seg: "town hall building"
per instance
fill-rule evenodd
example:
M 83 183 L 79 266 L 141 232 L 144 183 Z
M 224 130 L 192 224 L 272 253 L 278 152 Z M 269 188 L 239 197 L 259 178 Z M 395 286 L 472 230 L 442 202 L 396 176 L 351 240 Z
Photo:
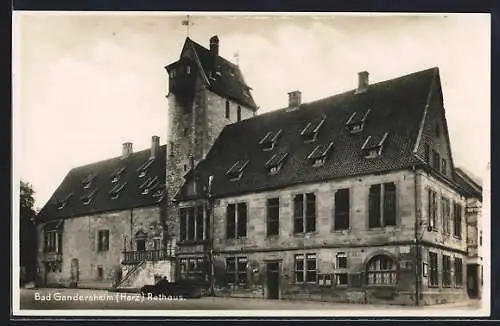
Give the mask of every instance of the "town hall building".
M 214 35 L 206 48 L 187 37 L 178 60 L 165 67 L 169 78 L 167 99 L 169 126 L 166 145 L 160 145 L 159 137 L 153 135 L 151 149 L 133 152 L 131 143 L 123 143 L 122 156 L 72 169 L 39 214 L 39 283 L 46 285 L 135 289 L 164 277 L 170 280 L 189 279 L 196 281 L 208 295 L 280 299 L 324 300 L 340 302 L 424 305 L 464 300 L 470 292 L 469 283 L 476 287 L 473 295 L 480 296 L 480 232 L 481 184 L 463 170 L 455 167 L 448 131 L 439 68 L 433 68 L 372 84 L 366 71 L 358 73 L 358 83 L 352 90 L 303 104 L 300 91 L 289 92 L 287 107 L 261 114 L 239 67 L 219 55 L 219 39 Z

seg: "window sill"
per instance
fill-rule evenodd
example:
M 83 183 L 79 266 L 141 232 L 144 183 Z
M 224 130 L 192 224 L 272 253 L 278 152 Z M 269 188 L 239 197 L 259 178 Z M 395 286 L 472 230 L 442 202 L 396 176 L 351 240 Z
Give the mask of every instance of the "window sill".
M 367 284 L 366 287 L 369 288 L 388 288 L 393 289 L 391 288 L 395 288 L 399 285 L 396 283 L 394 284 Z
M 275 240 L 279 239 L 279 234 L 273 234 L 269 235 L 266 235 L 266 240 Z
M 307 237 L 316 236 L 320 233 L 317 231 L 310 231 L 308 232 L 304 232 L 294 233 L 293 236 L 298 237 Z
M 351 232 L 351 228 L 349 227 L 350 228 L 340 229 L 332 229 L 331 232 L 334 233 L 344 233 Z
M 178 245 L 197 245 L 204 244 L 208 243 L 209 240 L 183 240 L 178 242 Z
M 428 288 L 439 288 L 439 285 L 428 285 Z

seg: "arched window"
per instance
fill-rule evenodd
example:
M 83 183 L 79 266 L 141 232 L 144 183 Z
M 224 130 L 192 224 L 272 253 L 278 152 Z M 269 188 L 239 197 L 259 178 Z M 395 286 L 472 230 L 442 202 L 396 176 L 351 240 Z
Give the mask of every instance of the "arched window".
M 389 257 L 385 255 L 377 255 L 370 259 L 370 260 L 367 264 L 367 283 L 370 285 L 392 285 L 397 283 L 397 270 L 395 262 Z
M 225 115 L 226 119 L 230 119 L 230 104 L 228 100 L 226 100 L 225 105 Z
M 238 104 L 237 111 L 237 120 L 238 122 L 241 121 L 241 108 Z

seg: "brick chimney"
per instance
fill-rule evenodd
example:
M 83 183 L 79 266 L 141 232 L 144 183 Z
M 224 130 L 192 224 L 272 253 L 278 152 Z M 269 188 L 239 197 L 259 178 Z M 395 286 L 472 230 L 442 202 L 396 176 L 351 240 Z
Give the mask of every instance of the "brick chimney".
M 152 141 L 151 146 L 150 157 L 151 159 L 156 158 L 159 152 L 160 144 L 160 137 L 158 136 L 152 136 Z
M 121 158 L 123 159 L 128 157 L 129 155 L 133 153 L 133 144 L 130 142 L 124 142 L 122 146 L 122 154 Z
M 288 110 L 293 110 L 298 109 L 301 104 L 301 92 L 297 90 L 298 91 L 293 91 L 288 93 L 289 98 L 288 103 Z
M 210 38 L 210 51 L 212 59 L 212 66 L 214 75 L 217 69 L 217 59 L 219 55 L 219 39 L 217 35 L 216 35 Z
M 363 71 L 358 73 L 358 86 L 356 90 L 356 93 L 362 93 L 368 90 L 369 82 L 369 74 L 367 71 Z

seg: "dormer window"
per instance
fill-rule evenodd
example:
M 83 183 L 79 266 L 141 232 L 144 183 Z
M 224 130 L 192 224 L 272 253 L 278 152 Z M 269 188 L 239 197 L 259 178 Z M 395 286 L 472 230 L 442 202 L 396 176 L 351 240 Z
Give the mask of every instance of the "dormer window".
M 380 156 L 385 142 L 388 136 L 387 132 L 380 136 L 368 136 L 363 145 L 361 149 L 365 158 L 375 158 Z
M 243 171 L 245 167 L 249 164 L 249 160 L 238 160 L 226 173 L 226 174 L 231 181 L 236 181 L 240 180 L 243 174 Z
M 279 130 L 275 132 L 269 132 L 263 137 L 259 143 L 262 147 L 264 151 L 269 151 L 273 149 L 276 142 L 282 132 L 281 128 L 280 130 Z
M 82 185 L 84 189 L 89 189 L 91 185 L 97 174 L 98 173 L 92 173 L 90 174 L 82 180 Z
M 153 191 L 152 196 L 155 197 L 160 197 L 164 196 L 166 192 L 165 185 L 166 184 L 161 184 Z
M 87 194 L 81 197 L 82 201 L 84 205 L 89 205 L 94 197 L 97 191 L 97 189 L 95 189 L 93 190 Z
M 57 201 L 56 206 L 59 210 L 64 208 L 71 197 L 72 197 L 73 193 L 70 193 L 62 199 Z
M 301 135 L 305 140 L 306 142 L 315 141 L 321 127 L 324 123 L 325 121 L 325 117 L 323 116 L 319 118 L 312 121 L 307 124 L 305 128 L 301 131 Z
M 123 182 L 121 183 L 116 185 L 111 189 L 110 193 L 111 199 L 115 199 L 119 198 L 120 193 L 124 188 L 126 186 L 127 182 Z
M 112 178 L 111 182 L 113 183 L 117 183 L 119 180 L 121 175 L 122 175 L 126 168 L 125 167 L 122 167 L 115 169 L 111 175 Z
M 368 109 L 364 114 L 362 117 L 358 112 L 354 112 L 350 117 L 346 123 L 346 129 L 352 134 L 354 134 L 362 131 L 367 118 L 371 111 L 371 109 Z
M 140 178 L 144 177 L 147 173 L 147 169 L 150 167 L 154 160 L 154 158 L 150 158 L 140 166 L 137 170 L 138 173 L 139 171 L 139 178 Z
M 308 159 L 312 161 L 312 166 L 315 167 L 323 166 L 329 153 L 333 146 L 333 142 L 331 142 L 327 145 L 320 146 L 320 145 L 316 146 L 314 150 L 311 152 L 307 158 Z
M 149 193 L 150 190 L 156 186 L 158 182 L 158 178 L 157 176 L 153 177 L 150 176 L 141 184 L 139 188 L 143 190 L 142 191 L 141 193 L 145 195 Z
M 284 161 L 287 157 L 289 153 L 278 153 L 280 154 L 275 154 L 267 161 L 265 166 L 266 166 L 269 175 L 275 175 L 279 173 L 283 165 Z

